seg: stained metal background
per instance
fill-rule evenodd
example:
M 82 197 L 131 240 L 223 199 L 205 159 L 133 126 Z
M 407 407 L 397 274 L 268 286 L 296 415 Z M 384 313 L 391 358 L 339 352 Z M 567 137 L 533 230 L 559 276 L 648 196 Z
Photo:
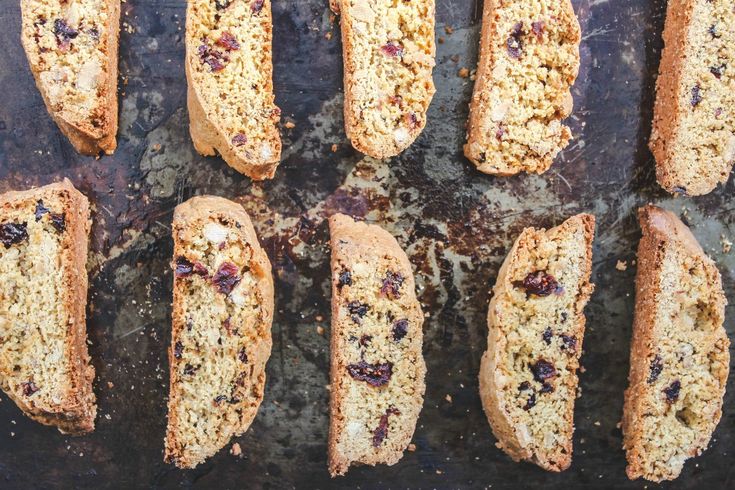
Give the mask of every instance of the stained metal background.
M 672 199 L 656 186 L 652 158 L 647 148 L 665 8 L 665 0 L 573 0 L 583 28 L 582 69 L 574 89 L 575 111 L 570 120 L 576 138 L 545 175 L 495 178 L 479 174 L 460 154 L 473 82 L 457 73 L 476 64 L 481 0 L 437 0 L 437 89 L 425 131 L 411 148 L 385 164 L 352 151 L 343 131 L 340 31 L 324 0 L 273 0 L 276 100 L 293 129 L 283 128 L 284 159 L 273 181 L 255 185 L 216 158 L 203 158 L 194 152 L 188 133 L 183 60 L 184 0 L 127 0 L 123 5 L 120 66 L 121 109 L 119 147 L 114 156 L 97 159 L 78 156 L 50 120 L 33 82 L 19 41 L 20 19 L 18 0 L 0 0 L 0 191 L 39 185 L 69 177 L 94 203 L 94 221 L 90 257 L 89 341 L 95 369 L 99 412 L 95 433 L 74 439 L 28 420 L 5 395 L 0 395 L 0 488 L 9 488 L 533 488 L 644 488 L 645 482 L 627 482 L 619 423 L 627 377 L 638 231 L 634 210 L 645 202 L 654 202 L 681 214 L 721 269 L 727 294 L 735 304 L 733 253 L 726 246 L 733 233 L 732 181 L 704 198 Z M 172 243 L 169 226 L 176 203 L 206 192 L 241 201 L 251 214 L 275 269 L 277 302 L 265 400 L 251 429 L 237 441 L 244 453 L 238 458 L 224 450 L 194 470 L 184 472 L 162 462 L 168 376 L 166 349 L 169 341 Z M 580 210 L 595 213 L 598 219 L 593 278 L 598 287 L 590 302 L 571 468 L 560 474 L 549 474 L 529 464 L 516 464 L 497 449 L 481 407 L 476 376 L 486 341 L 487 296 L 508 248 L 524 226 L 552 226 Z M 346 477 L 330 480 L 326 468 L 328 413 L 329 258 L 326 217 L 336 210 L 367 218 L 394 233 L 411 256 L 426 313 L 424 354 L 428 367 L 426 399 L 413 442 L 417 448 L 394 466 L 352 468 Z M 672 488 L 733 488 L 735 401 L 731 379 L 723 417 L 707 453 L 689 462 Z M 729 307 L 726 322 L 732 338 L 734 310 Z

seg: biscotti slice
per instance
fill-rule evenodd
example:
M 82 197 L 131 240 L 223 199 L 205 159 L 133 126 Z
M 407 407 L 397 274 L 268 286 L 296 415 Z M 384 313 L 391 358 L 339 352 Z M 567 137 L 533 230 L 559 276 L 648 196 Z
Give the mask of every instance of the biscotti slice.
M 707 446 L 722 413 L 722 406 L 729 369 L 729 340 L 723 326 L 726 301 L 720 275 L 714 263 L 705 253 L 687 227 L 671 212 L 652 206 L 639 209 L 639 218 L 643 233 L 639 246 L 636 285 L 635 315 L 631 348 L 629 386 L 625 394 L 623 422 L 624 444 L 628 461 L 627 474 L 632 480 L 640 477 L 657 482 L 674 479 L 679 475 L 686 460 L 701 453 Z
M 422 352 L 423 335 L 422 331 L 423 315 L 415 293 L 415 286 L 411 264 L 393 236 L 377 226 L 355 221 L 338 213 L 330 218 L 332 287 L 331 380 L 330 419 L 328 466 L 332 476 L 344 475 L 353 463 L 372 465 L 380 463 L 392 465 L 399 461 L 411 440 L 423 404 L 425 368 Z
M 272 20 L 270 0 L 188 0 L 186 28 L 186 71 L 188 86 L 188 106 L 190 117 L 190 132 L 196 150 L 203 155 L 214 155 L 219 153 L 228 165 L 255 180 L 272 179 L 280 160 L 281 142 L 277 125 L 280 119 L 280 110 L 275 106 L 272 78 Z
M 577 77 L 579 66 L 580 28 L 570 0 L 540 0 L 534 1 L 486 0 L 484 5 L 479 63 L 468 123 L 468 140 L 464 148 L 465 155 L 484 173 L 508 176 L 521 172 L 540 173 L 547 171 L 557 154 L 566 147 L 571 137 L 570 129 L 560 121 L 571 114 L 573 103 L 570 88 Z
M 344 59 L 344 87 L 345 91 L 344 112 L 346 133 L 354 148 L 374 158 L 383 159 L 397 155 L 411 145 L 425 127 L 428 107 L 435 91 L 432 76 L 435 52 L 434 34 L 435 0 L 396 1 L 392 0 L 333 0 L 332 5 L 341 15 L 341 25 Z
M 168 425 L 165 443 L 165 460 L 183 468 L 193 468 L 227 444 L 232 437 L 243 434 L 252 422 L 264 395 L 265 367 L 271 351 L 271 327 L 274 303 L 273 282 L 269 260 L 259 243 L 249 216 L 241 206 L 223 198 L 207 196 L 193 198 L 176 207 L 173 220 L 174 258 L 172 265 L 174 272 L 172 335 L 169 353 L 170 375 L 170 393 L 168 405 Z
M 94 371 L 88 355 L 85 314 L 88 282 L 86 268 L 90 221 L 89 202 L 67 179 L 62 182 L 20 192 L 13 191 L 0 195 L 0 386 L 27 416 L 43 424 L 56 426 L 62 433 L 79 434 L 93 431 L 97 407 L 93 387 Z
M 480 396 L 498 446 L 515 461 L 528 460 L 549 471 L 562 471 L 569 467 L 572 457 L 573 413 L 578 384 L 577 371 L 582 348 L 585 325 L 584 308 L 593 290 L 590 280 L 595 216 L 580 213 L 551 230 L 526 228 L 516 241 L 499 271 L 488 313 L 488 348 L 482 358 L 479 377 Z
M 21 0 L 22 24 L 22 42 L 36 83 L 51 116 L 78 152 L 89 155 L 112 154 L 116 147 L 116 135 L 118 127 L 118 112 L 117 91 L 120 0 Z
M 663 36 L 665 46 L 662 55 L 656 87 L 656 100 L 654 111 L 653 129 L 649 145 L 655 157 L 658 183 L 670 193 L 701 195 L 711 192 L 719 183 L 726 183 L 735 158 L 735 28 L 735 10 L 732 0 L 669 0 Z

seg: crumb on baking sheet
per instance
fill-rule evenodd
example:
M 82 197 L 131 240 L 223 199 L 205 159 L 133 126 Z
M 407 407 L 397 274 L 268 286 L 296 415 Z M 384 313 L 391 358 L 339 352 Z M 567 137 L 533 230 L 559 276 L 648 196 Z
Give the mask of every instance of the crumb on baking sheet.
M 727 239 L 727 238 L 724 234 L 720 236 L 720 241 L 722 248 L 722 252 L 726 254 L 730 252 L 732 248 L 733 242 Z
M 619 271 L 623 271 L 627 270 L 628 265 L 626 261 L 617 260 L 617 262 L 615 268 Z
M 230 450 L 230 454 L 234 456 L 240 456 L 242 453 L 241 447 L 238 442 L 234 443 L 233 443 Z
M 458 76 L 462 78 L 468 78 L 470 73 L 468 68 L 464 67 L 458 71 Z

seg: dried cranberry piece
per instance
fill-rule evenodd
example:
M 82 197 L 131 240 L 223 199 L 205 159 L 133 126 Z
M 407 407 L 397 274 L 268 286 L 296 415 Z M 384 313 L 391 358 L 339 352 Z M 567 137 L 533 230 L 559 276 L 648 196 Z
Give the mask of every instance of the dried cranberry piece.
M 232 0 L 215 0 L 215 4 L 216 10 L 223 10 L 229 7 L 232 2 Z
M 56 19 L 54 22 L 54 34 L 56 38 L 57 44 L 60 48 L 65 49 L 69 47 L 71 40 L 76 38 L 78 36 L 79 32 L 69 26 L 65 20 L 61 19 Z
M 708 28 L 708 32 L 712 37 L 713 39 L 717 39 L 721 37 L 721 34 L 717 32 L 716 26 L 713 24 Z
M 224 53 L 202 43 L 199 47 L 197 52 L 201 62 L 207 64 L 212 72 L 217 72 L 223 70 L 226 64 L 229 60 L 229 57 Z
M 238 147 L 240 146 L 244 146 L 247 142 L 247 137 L 244 133 L 239 133 L 234 136 L 233 137 L 231 141 L 233 145 Z
M 388 434 L 388 419 L 390 415 L 400 415 L 400 411 L 393 407 L 391 407 L 386 410 L 385 414 L 381 416 L 378 427 L 374 430 L 372 443 L 375 448 L 379 447 L 387 436 Z
M 338 287 L 341 288 L 346 285 L 351 286 L 352 284 L 352 279 L 351 274 L 349 270 L 344 269 L 339 273 L 338 280 Z
M 369 305 L 362 303 L 358 301 L 351 301 L 347 306 L 348 310 L 351 315 L 352 320 L 356 323 L 360 323 L 360 319 L 366 315 L 369 310 Z
M 389 99 L 390 104 L 394 105 L 398 105 L 400 108 L 402 105 L 403 100 L 401 96 L 397 95 L 394 96 L 389 96 L 388 101 Z
M 420 126 L 420 122 L 418 116 L 414 113 L 412 112 L 406 115 L 406 119 L 409 129 L 413 129 L 412 130 L 416 129 Z
M 549 393 L 553 392 L 554 390 L 553 386 L 549 383 L 548 382 L 544 382 L 539 392 L 542 394 Z
M 52 226 L 60 233 L 64 232 L 66 228 L 65 217 L 65 213 L 60 213 L 56 214 L 52 213 L 50 214 L 51 222 Z
M 46 207 L 45 206 L 42 200 L 38 200 L 36 204 L 35 212 L 34 213 L 36 222 L 40 221 L 40 220 L 43 216 L 44 215 L 50 212 L 50 210 Z
M 674 403 L 678 400 L 681 388 L 681 384 L 679 380 L 675 380 L 671 385 L 663 390 L 666 397 L 666 401 L 669 403 Z
M 518 390 L 519 391 L 525 391 L 531 389 L 531 386 L 530 382 L 526 381 L 524 381 L 519 385 Z
M 243 346 L 238 352 L 238 360 L 239 360 L 244 363 L 247 363 L 248 361 L 248 357 L 245 349 Z
M 714 75 L 717 80 L 721 79 L 721 77 L 727 65 L 723 64 L 721 64 L 723 65 L 710 67 L 710 72 Z
M 662 358 L 658 355 L 656 355 L 650 364 L 650 368 L 649 376 L 647 380 L 647 384 L 652 384 L 657 380 L 663 369 L 663 365 Z
M 216 44 L 219 46 L 224 48 L 229 51 L 240 50 L 240 45 L 236 39 L 231 33 L 227 32 L 223 32 L 220 37 Z
M 407 334 L 409 323 L 407 319 L 400 319 L 393 324 L 392 331 L 393 340 L 398 341 L 402 340 Z
M 527 295 L 547 296 L 551 294 L 560 292 L 562 289 L 554 277 L 544 271 L 535 271 L 528 274 L 523 281 L 516 281 L 512 284 L 517 287 L 523 287 L 526 291 Z
M 0 225 L 0 240 L 6 248 L 10 248 L 12 245 L 20 243 L 28 239 L 27 227 L 27 223 L 5 223 Z
M 383 279 L 381 289 L 381 293 L 385 295 L 391 299 L 395 299 L 400 298 L 400 289 L 405 279 L 400 273 L 396 272 L 396 273 L 387 270 L 386 275 Z
M 702 95 L 701 94 L 701 86 L 697 83 L 691 90 L 691 98 L 690 103 L 692 107 L 695 107 L 699 105 L 703 99 Z
M 20 383 L 22 387 L 22 392 L 24 396 L 30 396 L 37 392 L 40 388 L 32 381 L 28 380 L 30 381 Z
M 230 262 L 223 262 L 218 269 L 212 278 L 212 282 L 220 293 L 225 294 L 229 294 L 240 281 L 241 279 L 238 274 L 239 270 L 237 266 Z
M 531 394 L 528 399 L 526 405 L 522 408 L 527 411 L 534 407 L 535 406 L 537 401 L 535 393 L 531 393 Z
M 358 342 L 361 347 L 367 347 L 370 343 L 372 341 L 373 337 L 369 335 L 364 335 L 360 337 L 359 342 Z
M 550 345 L 551 343 L 552 338 L 553 334 L 551 328 L 547 327 L 543 333 L 542 338 L 547 345 Z
M 177 359 L 181 359 L 183 352 L 183 346 L 182 342 L 178 341 L 175 343 L 174 350 L 174 357 Z
M 187 363 L 184 368 L 183 373 L 185 375 L 192 375 L 196 373 L 200 368 L 200 366 L 194 366 L 190 364 Z
M 180 256 L 176 259 L 174 268 L 176 277 L 187 277 L 192 274 L 196 274 L 204 277 L 208 276 L 208 272 L 205 266 L 198 262 L 193 263 L 183 256 Z
M 545 22 L 543 21 L 534 21 L 536 22 L 532 22 L 531 27 L 532 33 L 536 36 L 538 40 L 542 39 L 545 28 Z
M 403 57 L 403 47 L 398 43 L 392 42 L 394 41 L 390 41 L 384 45 L 380 48 L 381 52 L 386 55 L 392 57 L 397 57 L 395 56 Z
M 523 43 L 522 39 L 524 35 L 523 30 L 523 22 L 518 22 L 513 28 L 506 42 L 507 51 L 510 56 L 515 59 L 520 59 L 521 55 L 522 55 Z
M 556 375 L 556 371 L 554 365 L 550 362 L 543 359 L 539 359 L 536 363 L 532 364 L 529 366 L 533 374 L 534 380 L 542 383 Z
M 264 5 L 264 0 L 254 0 L 252 4 L 251 5 L 251 11 L 256 14 L 260 13 Z
M 228 398 L 226 395 L 218 395 L 214 400 L 214 405 L 217 406 L 218 406 Z
M 499 123 L 495 133 L 496 138 L 498 141 L 502 141 L 504 135 L 505 135 L 507 127 L 503 122 Z M 485 154 L 483 152 L 481 155 L 480 163 L 484 163 L 486 160 Z
M 571 336 L 565 334 L 561 334 L 562 343 L 561 350 L 568 350 L 571 354 L 576 352 L 577 341 L 576 336 L 571 335 Z
M 358 363 L 348 365 L 347 370 L 352 378 L 359 381 L 364 381 L 372 386 L 377 387 L 383 386 L 391 380 L 393 363 L 389 362 L 377 364 L 370 364 L 363 360 Z

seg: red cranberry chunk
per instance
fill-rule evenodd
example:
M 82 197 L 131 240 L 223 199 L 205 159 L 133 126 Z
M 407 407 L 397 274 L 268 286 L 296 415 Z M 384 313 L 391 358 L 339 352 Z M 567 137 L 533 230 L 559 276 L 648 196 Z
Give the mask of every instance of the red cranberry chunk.
M 199 47 L 197 52 L 201 62 L 208 65 L 212 72 L 218 72 L 224 69 L 225 65 L 229 61 L 229 57 L 224 53 L 202 43 Z
M 539 359 L 536 363 L 530 365 L 530 368 L 533 374 L 534 380 L 544 383 L 548 379 L 553 377 L 557 374 L 555 368 L 553 364 L 543 359 Z
M 358 301 L 351 301 L 347 306 L 348 310 L 351 315 L 351 319 L 356 323 L 360 323 L 361 319 L 366 315 L 369 310 L 369 305 L 362 303 Z
M 215 406 L 219 406 L 222 402 L 226 401 L 228 397 L 225 395 L 218 395 L 214 400 L 214 404 Z
M 231 141 L 233 145 L 237 147 L 243 146 L 248 142 L 247 137 L 244 133 L 239 133 L 234 136 L 233 136 Z
M 390 415 L 400 415 L 400 411 L 395 408 L 391 407 L 386 410 L 385 414 L 381 416 L 378 427 L 374 430 L 372 443 L 374 448 L 380 447 L 384 440 L 388 435 L 388 419 Z
M 550 345 L 551 343 L 552 338 L 553 334 L 551 328 L 547 327 L 543 333 L 542 338 L 547 345 Z
M 264 0 L 254 0 L 252 4 L 251 5 L 251 11 L 256 14 L 260 13 L 263 8 L 264 4 Z
M 381 289 L 381 293 L 391 299 L 395 299 L 400 298 L 400 289 L 405 279 L 401 274 L 396 272 L 387 271 L 382 283 Z
M 183 256 L 176 257 L 174 268 L 176 277 L 184 278 L 189 276 L 195 274 L 205 277 L 208 276 L 208 272 L 205 266 L 198 262 L 193 263 Z
M 531 393 L 531 394 L 528 399 L 526 405 L 522 408 L 527 411 L 534 407 L 535 406 L 537 401 L 535 393 Z
M 523 46 L 523 38 L 524 34 L 523 29 L 523 22 L 518 22 L 513 28 L 506 42 L 507 51 L 510 56 L 515 59 L 520 59 L 522 54 Z
M 229 51 L 239 50 L 240 46 L 237 40 L 231 33 L 227 32 L 223 32 L 220 37 L 216 44 L 219 46 L 224 48 Z
M 62 19 L 56 19 L 54 22 L 54 34 L 56 38 L 57 44 L 60 48 L 64 49 L 68 48 L 70 44 L 72 39 L 74 39 L 78 36 L 79 32 L 68 25 L 66 21 Z
M 523 281 L 517 281 L 513 283 L 517 287 L 523 287 L 526 291 L 527 295 L 547 296 L 553 293 L 557 293 L 562 291 L 562 289 L 554 277 L 544 271 L 536 271 L 528 274 Z
M 216 10 L 223 10 L 228 8 L 232 2 L 232 0 L 215 0 L 215 4 Z
M 27 223 L 6 223 L 0 224 L 0 241 L 6 248 L 10 248 L 12 245 L 20 243 L 28 239 L 27 227 Z
M 192 375 L 196 373 L 200 368 L 200 366 L 194 366 L 190 364 L 187 363 L 184 368 L 183 373 L 185 375 Z
M 61 213 L 57 214 L 50 214 L 51 222 L 52 226 L 60 233 L 64 232 L 66 228 L 65 218 L 65 214 Z
M 566 350 L 571 353 L 576 353 L 577 341 L 576 336 L 571 335 L 561 334 L 562 343 L 561 348 L 562 350 Z
M 348 270 L 344 269 L 339 273 L 338 280 L 338 287 L 341 289 L 344 285 L 350 286 L 352 285 L 352 281 L 351 272 Z
M 182 342 L 178 341 L 175 343 L 174 350 L 174 357 L 177 359 L 181 359 L 184 350 Z
M 393 324 L 392 331 L 393 340 L 398 341 L 402 340 L 407 334 L 409 323 L 407 319 L 400 319 Z
M 543 36 L 545 28 L 545 22 L 543 21 L 534 21 L 536 22 L 532 22 L 531 27 L 533 33 L 539 41 L 540 40 L 541 40 Z
M 649 376 L 647 380 L 647 384 L 653 384 L 658 378 L 663 369 L 663 363 L 661 357 L 657 354 L 651 362 L 650 367 Z
M 36 204 L 35 212 L 34 213 L 36 222 L 40 221 L 40 220 L 43 216 L 44 215 L 50 212 L 50 210 L 46 207 L 45 206 L 42 200 L 38 200 Z
M 248 357 L 245 349 L 243 346 L 238 352 L 238 360 L 239 360 L 244 363 L 247 363 L 248 361 Z
M 695 107 L 699 105 L 703 99 L 702 95 L 701 94 L 701 86 L 697 83 L 691 90 L 691 100 L 690 102 L 692 107 Z
M 392 42 L 394 41 L 390 41 L 384 45 L 380 48 L 381 52 L 387 56 L 392 57 L 399 57 L 403 56 L 403 47 L 398 43 Z
M 37 392 L 40 388 L 32 381 L 29 381 L 21 383 L 23 395 L 26 396 L 30 396 Z
M 360 337 L 359 342 L 358 342 L 361 347 L 367 347 L 370 343 L 372 341 L 373 337 L 369 335 L 364 335 Z
M 241 280 L 241 277 L 238 275 L 239 271 L 238 267 L 234 264 L 230 262 L 223 262 L 219 267 L 212 278 L 212 282 L 219 292 L 223 294 L 229 294 Z
M 520 385 L 519 384 L 518 391 L 524 391 L 529 390 L 531 389 L 531 385 L 530 382 L 526 381 L 523 381 Z
M 666 401 L 669 403 L 674 403 L 678 400 L 681 388 L 681 384 L 679 380 L 675 380 L 666 388 L 663 391 L 666 397 Z
M 554 390 L 553 386 L 549 383 L 545 381 L 542 385 L 541 389 L 539 391 L 541 394 L 550 393 L 554 391 Z
M 392 369 L 393 365 L 389 362 L 377 364 L 370 364 L 363 360 L 355 364 L 351 364 L 347 366 L 347 370 L 351 377 L 358 381 L 365 381 L 370 385 L 376 387 L 384 386 L 390 381 L 392 374 Z

